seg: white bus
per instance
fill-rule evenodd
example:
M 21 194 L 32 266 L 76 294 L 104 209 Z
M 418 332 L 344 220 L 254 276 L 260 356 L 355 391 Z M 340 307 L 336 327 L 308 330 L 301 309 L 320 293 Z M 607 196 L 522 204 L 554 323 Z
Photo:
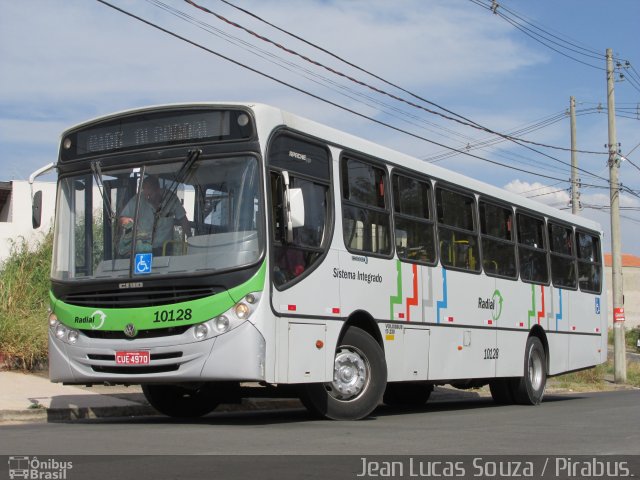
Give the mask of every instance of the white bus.
M 368 416 L 382 400 L 389 405 L 425 404 L 434 385 L 449 384 L 463 389 L 488 384 L 497 403 L 539 404 L 548 377 L 601 364 L 607 357 L 607 324 L 603 277 L 602 233 L 599 225 L 280 110 L 260 104 L 205 103 L 154 107 L 114 114 L 76 126 L 63 133 L 60 147 L 52 279 L 49 348 L 51 381 L 72 384 L 141 384 L 148 401 L 165 415 L 200 417 L 220 404 L 265 391 L 270 395 L 299 395 L 308 410 L 330 419 L 359 419 Z M 37 194 L 33 221 L 38 222 Z

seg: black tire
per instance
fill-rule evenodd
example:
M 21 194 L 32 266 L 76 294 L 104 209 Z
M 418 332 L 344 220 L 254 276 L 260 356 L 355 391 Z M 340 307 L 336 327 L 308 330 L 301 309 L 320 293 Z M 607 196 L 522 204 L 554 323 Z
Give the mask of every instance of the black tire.
M 387 405 L 393 407 L 420 407 L 426 404 L 433 390 L 433 385 L 423 382 L 398 382 L 396 383 L 388 383 L 383 398 L 383 402 Z
M 310 413 L 326 418 L 336 420 L 359 420 L 369 415 L 380 403 L 385 390 L 387 374 L 386 363 L 383 350 L 373 337 L 360 328 L 351 327 L 347 331 L 337 347 L 334 362 L 334 381 L 330 383 L 303 384 L 300 399 Z
M 509 405 L 514 403 L 513 396 L 511 390 L 511 378 L 498 378 L 493 380 L 489 382 L 490 391 L 493 399 L 496 404 L 503 405 Z
M 511 393 L 515 402 L 524 405 L 537 405 L 541 403 L 545 391 L 547 375 L 546 358 L 545 350 L 539 338 L 531 336 L 527 341 L 524 359 L 524 376 L 517 378 L 511 380 Z
M 193 385 L 176 385 L 154 384 L 142 385 L 142 390 L 149 404 L 161 413 L 170 417 L 183 418 L 197 418 L 207 414 L 214 410 L 228 393 L 227 389 L 213 383 L 204 383 Z

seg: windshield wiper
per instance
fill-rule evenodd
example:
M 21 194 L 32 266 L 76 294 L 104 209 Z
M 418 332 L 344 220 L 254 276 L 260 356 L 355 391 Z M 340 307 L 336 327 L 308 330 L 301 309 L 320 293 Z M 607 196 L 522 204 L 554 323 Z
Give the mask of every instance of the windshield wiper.
M 180 184 L 185 180 L 188 173 L 203 151 L 199 149 L 194 150 L 190 150 L 182 165 L 174 177 L 169 188 L 163 190 L 162 196 L 155 214 L 157 220 L 160 213 L 166 206 L 165 204 L 173 198 Z
M 109 219 L 112 221 L 115 219 L 115 212 L 112 210 L 111 201 L 108 195 L 106 194 L 103 182 L 102 177 L 101 165 L 99 161 L 91 161 L 91 168 L 93 175 L 93 177 L 103 200 L 103 204 L 107 211 Z

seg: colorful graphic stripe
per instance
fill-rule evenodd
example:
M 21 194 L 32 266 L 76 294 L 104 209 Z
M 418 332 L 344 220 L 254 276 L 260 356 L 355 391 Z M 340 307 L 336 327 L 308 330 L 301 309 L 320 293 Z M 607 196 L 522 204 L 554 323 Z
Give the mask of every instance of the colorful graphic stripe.
M 390 296 L 390 319 L 393 320 L 395 319 L 394 310 L 395 305 L 402 305 L 402 270 L 401 263 L 398 259 L 396 264 L 397 272 L 397 292 L 395 296 Z
M 412 284 L 413 288 L 413 292 L 412 296 L 407 298 L 406 303 L 406 317 L 407 321 L 411 321 L 410 318 L 410 312 L 411 306 L 418 306 L 418 272 L 417 265 L 413 263 L 412 268 L 413 281 Z
M 448 304 L 447 284 L 446 269 L 442 268 L 443 288 L 443 299 L 438 301 L 437 302 L 437 323 L 441 323 L 440 314 L 441 309 L 447 308 Z
M 555 315 L 556 321 L 556 331 L 559 331 L 559 323 L 563 318 L 562 310 L 563 308 L 562 294 L 562 290 L 558 288 L 559 294 L 559 311 L 560 312 Z

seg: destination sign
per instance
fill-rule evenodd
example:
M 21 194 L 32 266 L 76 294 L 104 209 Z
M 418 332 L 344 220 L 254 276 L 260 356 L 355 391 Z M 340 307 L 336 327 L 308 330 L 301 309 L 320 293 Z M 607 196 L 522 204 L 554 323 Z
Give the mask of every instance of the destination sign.
M 251 129 L 248 114 L 240 111 L 223 110 L 213 111 L 190 111 L 156 113 L 126 117 L 97 126 L 78 131 L 65 137 L 62 143 L 62 160 L 94 154 L 157 145 L 166 145 L 189 142 L 224 140 L 250 137 Z

